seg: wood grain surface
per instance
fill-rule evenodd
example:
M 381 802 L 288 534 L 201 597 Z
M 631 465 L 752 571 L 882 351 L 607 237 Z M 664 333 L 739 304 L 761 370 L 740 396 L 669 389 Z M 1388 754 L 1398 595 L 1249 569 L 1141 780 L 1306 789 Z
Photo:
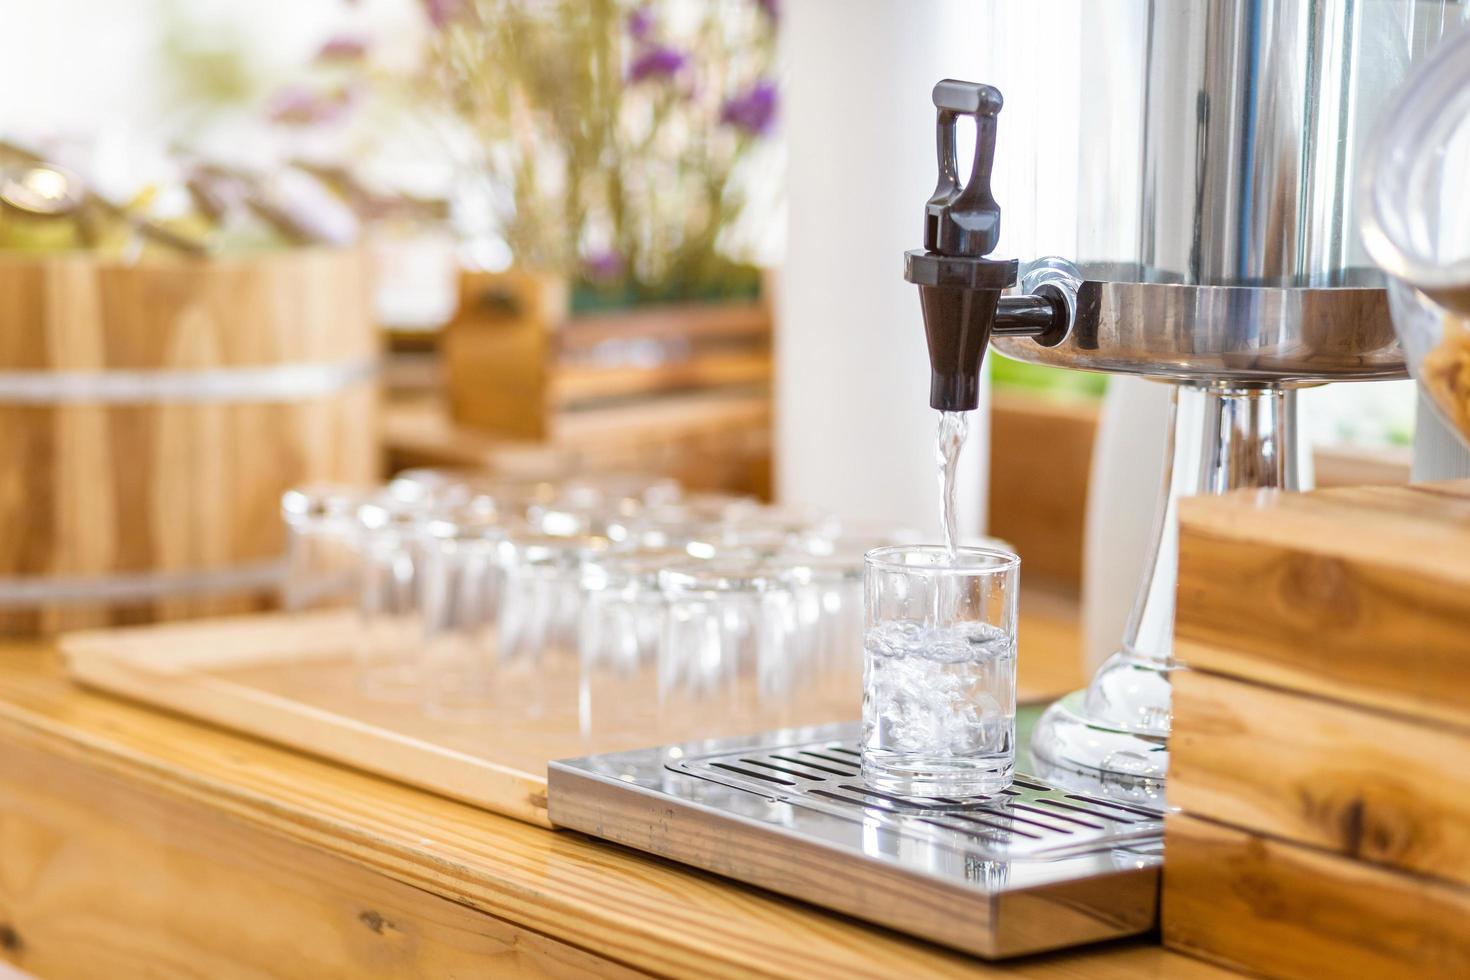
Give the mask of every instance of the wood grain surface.
M 1407 721 L 1391 715 L 1195 671 L 1181 671 L 1174 677 L 1173 728 L 1170 743 L 1169 803 L 1188 813 L 1288 840 L 1331 850 L 1352 858 L 1470 885 L 1470 731 Z
M 1077 590 L 1081 584 L 1084 526 L 1093 447 L 1101 403 L 1082 399 L 1067 400 L 999 391 L 992 393 L 988 532 L 1010 543 L 1023 558 L 1025 574 L 1029 581 L 1043 579 Z
M 0 633 L 29 633 L 258 609 L 269 592 L 258 572 L 282 558 L 285 538 L 278 515 L 280 493 L 293 484 L 319 480 L 366 481 L 377 476 L 376 385 L 370 377 L 357 377 L 324 394 L 292 399 L 141 400 L 132 402 L 20 400 L 0 403 L 0 584 L 76 591 L 98 578 L 256 569 L 256 581 L 212 594 L 176 594 L 124 603 L 74 598 L 69 605 L 0 602 Z M 120 372 L 196 372 L 240 369 L 271 370 L 309 365 L 363 370 L 378 351 L 364 254 L 305 248 L 212 260 L 155 259 L 133 265 L 101 263 L 81 254 L 39 258 L 0 257 L 0 372 L 30 384 L 116 382 Z
M 1188 815 L 1172 814 L 1166 819 L 1167 851 L 1163 897 L 1163 935 L 1168 946 L 1206 956 L 1233 967 L 1275 977 L 1314 980 L 1380 978 L 1459 978 L 1470 974 L 1470 889 L 1394 872 L 1299 845 L 1268 839 Z
M 564 978 L 631 977 L 645 974 L 369 870 L 359 864 L 274 835 L 259 833 L 202 805 L 166 798 L 121 777 L 32 748 L 7 744 L 0 774 L 0 806 L 5 814 L 0 866 L 0 943 L 8 960 L 41 978 L 298 976 L 318 978 L 475 976 Z
M 458 314 L 443 328 L 440 341 L 450 414 L 456 424 L 510 438 L 548 439 L 564 419 L 620 399 L 655 400 L 669 392 L 745 387 L 766 396 L 772 373 L 770 309 L 759 301 L 657 305 L 592 315 L 570 313 L 568 284 L 556 277 L 515 270 L 503 273 L 462 273 Z
M 555 454 L 584 471 L 632 469 L 671 475 L 688 489 L 747 493 L 769 500 L 771 492 L 771 400 L 767 393 L 736 390 L 673 395 L 556 416 L 546 443 L 506 438 L 454 423 L 445 408 L 432 398 L 389 405 L 384 414 L 384 439 L 393 470 L 415 466 L 464 466 L 512 471 L 519 460 Z
M 1296 495 L 1262 490 L 1182 503 L 1175 655 L 1192 667 L 1470 728 L 1470 646 L 1465 629 L 1470 619 L 1470 481 L 1402 487 L 1336 489 Z
M 752 977 L 959 977 L 1009 974 L 1060 980 L 1223 976 L 1219 970 L 1140 941 L 992 966 L 725 881 L 571 834 L 547 831 L 224 731 L 77 689 L 66 682 L 52 653 L 13 647 L 0 656 L 0 753 L 29 752 L 79 773 L 74 789 L 99 814 L 108 811 L 110 779 L 170 807 L 184 819 L 228 825 L 262 843 L 220 840 L 249 856 L 257 848 L 304 847 L 325 862 L 297 869 L 294 849 L 277 850 L 285 877 L 299 871 L 303 882 L 335 870 L 334 858 L 385 880 L 385 892 L 369 893 L 322 929 L 345 928 L 375 901 L 405 904 L 414 931 L 423 922 L 453 920 L 444 901 L 623 966 L 665 976 Z M 314 927 L 280 921 L 321 914 L 302 905 L 258 901 L 218 937 L 198 938 L 192 921 L 139 912 L 170 963 L 188 962 L 196 944 L 229 942 L 242 956 L 216 976 L 308 975 L 290 942 L 269 943 Z M 118 941 L 105 914 L 70 917 L 66 931 L 10 929 L 0 952 L 16 961 L 86 963 L 89 944 Z M 71 863 L 68 905 L 105 909 L 127 839 L 109 838 L 107 864 Z M 5 916 L 35 906 L 50 877 L 22 859 L 31 871 L 6 870 Z M 249 867 L 211 881 L 210 896 L 239 892 L 249 903 L 255 878 Z M 54 840 L 26 848 L 55 855 L 76 844 L 60 818 L 45 817 Z M 165 888 L 153 866 L 154 851 L 143 850 L 133 868 L 137 890 Z M 203 827 L 166 825 L 168 840 L 213 833 Z M 256 938 L 230 942 L 231 928 Z M 252 964 L 246 954 L 269 959 L 269 965 Z M 52 951 L 57 942 L 73 945 L 71 952 Z M 117 827 L 144 830 L 134 822 L 118 821 Z M 482 942 L 461 936 L 446 944 Z
M 600 724 L 599 687 L 581 687 L 575 656 L 549 656 L 535 715 L 527 713 L 521 689 L 510 690 L 492 715 L 467 722 L 431 717 L 415 702 L 368 698 L 358 689 L 351 651 L 356 616 L 346 610 L 303 614 L 277 614 L 69 634 L 60 640 L 70 675 L 93 687 L 322 756 L 532 823 L 550 827 L 546 814 L 546 768 L 549 760 L 702 738 L 751 734 L 753 719 L 740 714 L 679 719 L 658 714 L 657 678 L 651 671 L 632 689 L 626 681 L 600 696 L 641 701 L 648 711 L 614 711 L 611 724 Z M 1038 592 L 1019 623 L 1019 698 L 1038 700 L 1062 693 L 1081 681 L 1075 607 Z M 860 677 L 854 673 L 796 687 L 789 724 L 806 725 L 855 719 L 860 712 Z

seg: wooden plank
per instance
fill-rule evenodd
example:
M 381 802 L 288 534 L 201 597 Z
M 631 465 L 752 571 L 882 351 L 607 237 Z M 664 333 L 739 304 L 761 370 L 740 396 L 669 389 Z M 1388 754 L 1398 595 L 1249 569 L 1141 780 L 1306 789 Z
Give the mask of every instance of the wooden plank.
M 1374 448 L 1345 444 L 1330 444 L 1313 446 L 1313 472 L 1315 487 L 1330 488 L 1369 485 L 1378 486 L 1407 484 L 1410 478 L 1412 451 L 1408 446 Z
M 1231 967 L 1276 977 L 1316 979 L 1470 977 L 1470 890 L 1372 866 L 1294 844 L 1277 841 L 1187 815 L 1171 814 L 1166 820 L 1166 857 L 1163 892 L 1163 938 L 1168 947 L 1207 957 Z
M 51 760 L 87 766 L 94 778 L 111 775 L 166 800 L 191 802 L 257 833 L 279 837 L 605 958 L 659 975 L 727 977 L 961 977 L 1003 975 L 1069 980 L 1220 977 L 1220 970 L 1142 942 L 1129 942 L 995 967 L 709 876 L 574 835 L 544 830 L 230 733 L 74 688 L 45 650 L 10 648 L 0 654 L 0 758 L 22 747 L 44 752 Z M 239 916 L 233 927 L 252 930 L 252 917 Z
M 563 323 L 558 332 L 558 349 L 562 354 L 588 351 L 607 341 L 632 339 L 708 341 L 740 341 L 759 344 L 768 342 L 772 332 L 771 311 L 764 301 L 652 305 L 629 311 L 605 314 L 581 314 Z
M 1338 489 L 1296 495 L 1262 491 L 1182 502 L 1175 654 L 1191 666 L 1273 685 L 1470 727 L 1470 643 L 1466 643 L 1465 624 L 1470 621 L 1470 481 L 1407 487 Z
M 1470 885 L 1470 732 L 1406 721 L 1390 715 L 1194 671 L 1175 674 L 1168 801 L 1190 814 L 1342 853 L 1347 857 Z
M 1012 544 L 1023 558 L 1026 574 L 1077 589 L 1081 582 L 1084 527 L 1093 446 L 1100 408 L 1096 400 L 1060 399 L 995 391 L 991 405 L 991 453 L 988 531 Z
M 607 400 L 635 396 L 654 396 L 672 391 L 733 386 L 769 385 L 772 377 L 772 359 L 767 351 L 719 351 L 695 355 L 686 359 L 672 360 L 653 366 L 579 364 L 562 366 L 551 380 L 551 398 L 554 405 L 562 409 L 591 410 Z
M 543 675 L 542 705 L 532 718 L 512 696 L 496 715 L 470 724 L 431 717 L 415 702 L 367 698 L 357 688 L 350 647 L 356 620 L 350 611 L 328 611 L 302 614 L 277 614 L 70 634 L 60 641 L 70 675 L 92 687 L 305 751 L 525 821 L 546 826 L 546 768 L 549 760 L 700 738 L 751 733 L 752 720 L 736 714 L 673 720 L 651 709 L 635 720 L 620 712 L 612 731 L 582 725 L 584 707 L 575 657 L 549 656 Z M 1023 699 L 1053 696 L 1078 680 L 1075 607 L 1056 602 L 1022 618 L 1019 628 L 1025 650 L 1017 693 Z M 860 713 L 856 677 L 849 684 L 813 683 L 796 688 L 791 709 L 793 725 L 846 721 Z M 644 679 L 640 703 L 657 705 L 656 678 L 651 670 Z M 616 696 L 630 696 L 625 683 Z
M 115 774 L 106 774 L 33 748 L 6 744 L 0 784 L 5 846 L 0 849 L 0 958 L 43 977 L 207 976 L 221 979 L 287 975 L 321 977 L 483 976 L 560 978 L 633 977 L 642 973 L 367 869 L 360 864 L 272 834 L 261 833 L 198 802 L 166 798 Z
M 499 438 L 452 423 L 442 408 L 432 401 L 389 406 L 385 414 L 385 442 L 394 469 L 416 466 L 482 466 L 514 474 L 524 462 L 559 457 L 582 470 L 631 469 L 661 473 L 676 478 L 689 489 L 745 493 L 770 498 L 771 404 L 769 392 L 733 388 L 689 393 L 677 392 L 625 404 L 605 405 L 594 410 L 565 413 L 556 417 L 548 443 Z

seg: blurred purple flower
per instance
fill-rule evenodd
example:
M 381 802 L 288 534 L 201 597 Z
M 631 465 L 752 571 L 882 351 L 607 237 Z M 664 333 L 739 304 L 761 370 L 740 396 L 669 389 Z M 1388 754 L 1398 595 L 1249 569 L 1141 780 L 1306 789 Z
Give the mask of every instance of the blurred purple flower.
M 360 59 L 367 53 L 368 43 L 365 38 L 347 35 L 339 35 L 330 38 L 325 42 L 316 55 L 317 61 L 347 61 Z
M 610 249 L 592 253 L 584 259 L 585 272 L 589 279 L 603 282 L 615 280 L 623 274 L 624 268 L 624 260 L 620 253 L 615 250 Z
M 298 86 L 281 89 L 271 100 L 267 110 L 269 118 L 275 122 L 293 125 L 308 125 L 336 121 L 349 107 L 350 99 L 341 92 L 328 95 Z
M 637 83 L 648 79 L 673 77 L 684 67 L 688 59 L 686 54 L 670 47 L 659 45 L 655 45 L 641 50 L 631 63 L 628 73 L 628 82 Z
M 756 0 L 757 6 L 774 22 L 779 21 L 779 0 Z
M 423 0 L 425 13 L 432 26 L 436 28 L 442 28 L 457 15 L 462 5 L 462 0 Z
M 647 41 L 653 29 L 655 21 L 653 12 L 647 7 L 639 7 L 628 14 L 627 25 L 629 34 L 637 41 Z
M 720 118 L 721 122 L 731 125 L 751 135 L 762 136 L 769 133 L 774 124 L 778 105 L 776 84 L 768 80 L 759 80 L 748 90 L 726 100 L 722 106 Z

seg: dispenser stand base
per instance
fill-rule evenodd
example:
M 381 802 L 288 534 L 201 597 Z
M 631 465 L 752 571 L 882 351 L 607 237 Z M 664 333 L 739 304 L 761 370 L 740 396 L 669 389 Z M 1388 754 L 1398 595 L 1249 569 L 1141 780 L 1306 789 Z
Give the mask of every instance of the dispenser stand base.
M 1166 738 L 1104 726 L 1088 718 L 1085 712 L 1087 690 L 1078 690 L 1064 697 L 1049 707 L 1034 728 L 1030 747 L 1033 773 L 1046 782 L 1080 792 L 1144 801 L 1156 806 L 1164 806 L 1164 788 L 1169 756 Z
M 1171 724 L 1171 673 L 1184 667 L 1172 657 L 1178 542 L 1177 509 L 1181 498 L 1248 488 L 1298 489 L 1302 482 L 1298 471 L 1294 389 L 1218 384 L 1176 384 L 1168 439 L 1169 459 L 1150 557 L 1119 652 L 1105 661 L 1085 691 L 1077 691 L 1051 706 L 1037 724 L 1031 746 L 1039 777 L 1069 788 L 1162 802 L 1169 757 L 1167 739 Z

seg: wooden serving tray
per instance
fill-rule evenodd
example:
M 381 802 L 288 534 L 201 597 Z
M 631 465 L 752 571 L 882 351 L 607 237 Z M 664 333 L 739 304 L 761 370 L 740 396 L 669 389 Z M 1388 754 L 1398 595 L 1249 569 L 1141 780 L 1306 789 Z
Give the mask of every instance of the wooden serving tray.
M 358 689 L 351 653 L 354 613 L 338 611 L 302 614 L 271 614 L 67 634 L 60 644 L 70 676 L 86 685 L 308 752 L 534 824 L 550 826 L 546 811 L 546 776 L 549 760 L 645 747 L 693 738 L 696 733 L 671 731 L 657 722 L 653 687 L 639 701 L 650 705 L 647 719 L 618 732 L 584 736 L 579 727 L 576 671 L 549 672 L 545 708 L 535 717 L 509 712 L 503 717 L 462 722 L 431 717 L 414 701 L 393 702 L 366 697 Z M 844 720 L 857 714 L 857 690 L 850 699 L 810 696 L 796 706 L 793 724 L 813 724 Z M 748 719 L 697 718 L 701 733 L 709 735 L 753 734 Z
M 545 708 L 535 718 L 515 709 L 488 720 L 465 722 L 428 717 L 417 703 L 370 699 L 359 692 L 351 652 L 356 615 L 348 610 L 299 614 L 279 613 L 69 633 L 59 643 L 70 676 L 85 685 L 300 750 L 534 824 L 550 826 L 545 803 L 549 761 L 700 739 L 749 735 L 778 726 L 730 712 L 725 716 L 705 712 L 673 722 L 658 718 L 652 678 L 636 683 L 624 702 L 648 706 L 647 713 L 622 711 L 618 730 L 581 733 L 576 668 L 548 674 L 543 684 Z M 1045 593 L 1026 594 L 1020 624 L 1019 699 L 1050 699 L 1080 681 L 1075 605 Z M 860 679 L 821 677 L 800 687 L 785 724 L 803 726 L 853 720 L 860 712 Z

